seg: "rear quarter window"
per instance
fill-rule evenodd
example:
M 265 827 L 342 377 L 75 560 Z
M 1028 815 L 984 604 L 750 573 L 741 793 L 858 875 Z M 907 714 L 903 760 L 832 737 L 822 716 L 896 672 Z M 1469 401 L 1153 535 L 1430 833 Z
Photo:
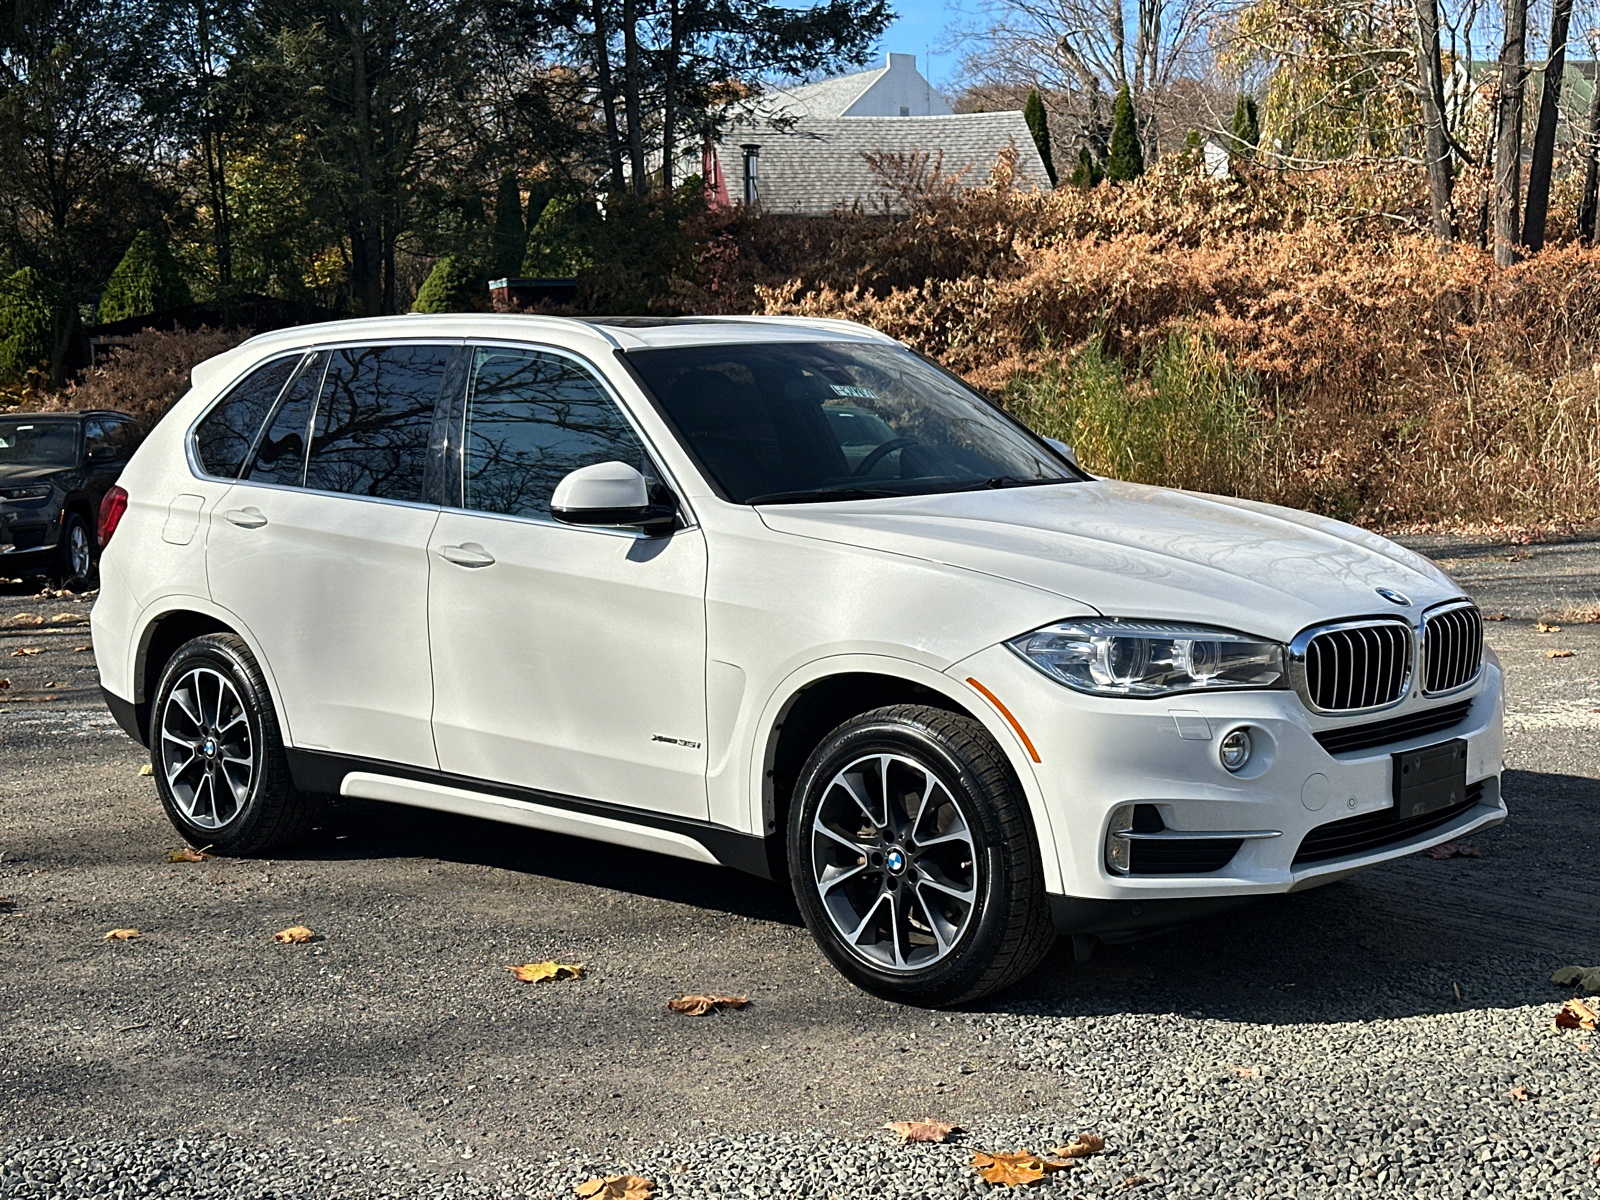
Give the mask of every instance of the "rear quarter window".
M 296 353 L 271 360 L 257 367 L 236 384 L 199 424 L 194 435 L 195 454 L 202 468 L 208 475 L 228 479 L 237 478 L 253 443 L 283 388 L 304 356 Z

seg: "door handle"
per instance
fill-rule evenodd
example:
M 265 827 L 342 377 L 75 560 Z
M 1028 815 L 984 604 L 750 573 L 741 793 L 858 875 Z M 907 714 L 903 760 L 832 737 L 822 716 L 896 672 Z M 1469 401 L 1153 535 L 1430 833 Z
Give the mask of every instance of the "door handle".
M 495 563 L 496 559 L 479 544 L 470 542 L 459 545 L 447 545 L 440 548 L 438 552 L 440 557 L 451 563 L 470 568 L 486 567 Z
M 268 523 L 267 519 L 257 508 L 249 507 L 244 509 L 230 510 L 225 513 L 225 519 L 236 526 L 248 529 L 260 528 Z

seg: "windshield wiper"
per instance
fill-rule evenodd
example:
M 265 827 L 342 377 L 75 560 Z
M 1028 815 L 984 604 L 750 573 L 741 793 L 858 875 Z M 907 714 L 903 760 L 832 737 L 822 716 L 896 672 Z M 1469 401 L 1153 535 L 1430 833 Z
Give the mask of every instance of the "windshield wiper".
M 904 492 L 848 487 L 832 489 L 809 489 L 768 493 L 747 498 L 744 503 L 748 505 L 813 502 L 840 500 L 878 499 L 904 495 Z
M 1039 486 L 1075 482 L 1066 478 L 1043 478 L 1025 479 L 1009 476 L 1001 476 L 980 480 L 971 480 L 944 486 L 941 490 L 953 492 Z

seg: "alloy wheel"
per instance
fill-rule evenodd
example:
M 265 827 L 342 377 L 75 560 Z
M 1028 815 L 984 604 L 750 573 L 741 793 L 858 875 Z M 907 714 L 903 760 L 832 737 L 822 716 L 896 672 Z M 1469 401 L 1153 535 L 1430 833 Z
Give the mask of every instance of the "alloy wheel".
M 247 801 L 255 769 L 253 741 L 247 711 L 232 681 L 215 669 L 198 666 L 184 674 L 171 688 L 161 715 L 160 765 L 177 806 L 185 819 L 202 829 L 219 829 L 237 816 Z
M 844 944 L 874 967 L 903 973 L 925 969 L 950 955 L 971 923 L 979 892 L 979 860 L 969 820 L 951 789 L 927 766 L 904 754 L 874 753 L 855 760 L 834 775 L 825 788 L 811 827 L 814 884 L 822 906 Z
M 87 578 L 91 568 L 91 550 L 87 528 L 80 519 L 72 522 L 69 533 L 68 544 L 69 562 L 74 581 L 80 581 Z

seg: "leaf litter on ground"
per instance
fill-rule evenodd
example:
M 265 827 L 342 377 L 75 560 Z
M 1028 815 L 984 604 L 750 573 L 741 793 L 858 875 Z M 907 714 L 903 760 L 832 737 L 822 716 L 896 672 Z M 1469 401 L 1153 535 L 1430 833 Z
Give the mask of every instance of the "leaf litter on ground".
M 1587 967 L 1576 965 L 1559 968 L 1551 977 L 1551 983 L 1560 986 L 1576 986 L 1582 988 L 1587 994 L 1600 995 L 1600 966 Z
M 626 1174 L 592 1178 L 577 1185 L 574 1190 L 580 1200 L 650 1200 L 654 1193 L 655 1185 L 651 1179 Z
M 1570 658 L 1575 656 L 1575 651 L 1568 649 L 1563 649 L 1559 650 L 1551 650 L 1546 652 L 1547 659 L 1563 659 Z
M 1068 1166 L 1067 1162 L 1044 1157 L 1028 1151 L 1008 1153 L 976 1152 L 970 1164 L 986 1182 L 1012 1187 L 1031 1185 Z
M 149 763 L 145 763 L 140 768 L 138 772 L 139 776 L 153 776 L 154 772 L 153 764 Z
M 898 1135 L 902 1143 L 944 1143 L 954 1134 L 961 1132 L 959 1126 L 926 1119 L 921 1121 L 895 1121 L 887 1122 L 884 1127 Z
M 1578 1029 L 1592 1031 L 1600 1029 L 1600 1007 L 1576 998 L 1568 999 L 1555 1016 L 1553 1024 L 1556 1029 Z
M 130 928 L 111 929 L 103 935 L 102 940 L 110 940 L 127 941 L 143 937 L 139 929 Z
M 704 995 L 690 994 L 682 997 L 668 1000 L 667 1006 L 671 1011 L 690 1016 L 699 1016 L 714 1012 L 741 1009 L 749 1004 L 748 997 L 711 994 Z
M 514 965 L 506 967 L 521 981 L 534 983 L 564 979 L 574 979 L 581 978 L 584 970 L 583 964 L 569 964 L 552 961 Z
M 197 849 L 186 845 L 183 849 L 169 852 L 169 863 L 188 863 L 199 862 L 216 858 L 214 854 L 208 853 L 206 848 Z
M 281 944 L 301 944 L 308 943 L 314 940 L 316 936 L 313 930 L 302 925 L 296 925 L 284 929 L 273 935 L 273 940 Z
M 1101 1136 L 1091 1133 L 1075 1134 L 1068 1139 L 1067 1143 L 1053 1148 L 1051 1153 L 1059 1158 L 1072 1159 L 1087 1157 L 1103 1150 L 1105 1146 L 1105 1139 Z
M 37 647 L 20 647 L 12 652 L 12 657 L 21 657 L 34 656 L 42 653 L 42 649 Z

